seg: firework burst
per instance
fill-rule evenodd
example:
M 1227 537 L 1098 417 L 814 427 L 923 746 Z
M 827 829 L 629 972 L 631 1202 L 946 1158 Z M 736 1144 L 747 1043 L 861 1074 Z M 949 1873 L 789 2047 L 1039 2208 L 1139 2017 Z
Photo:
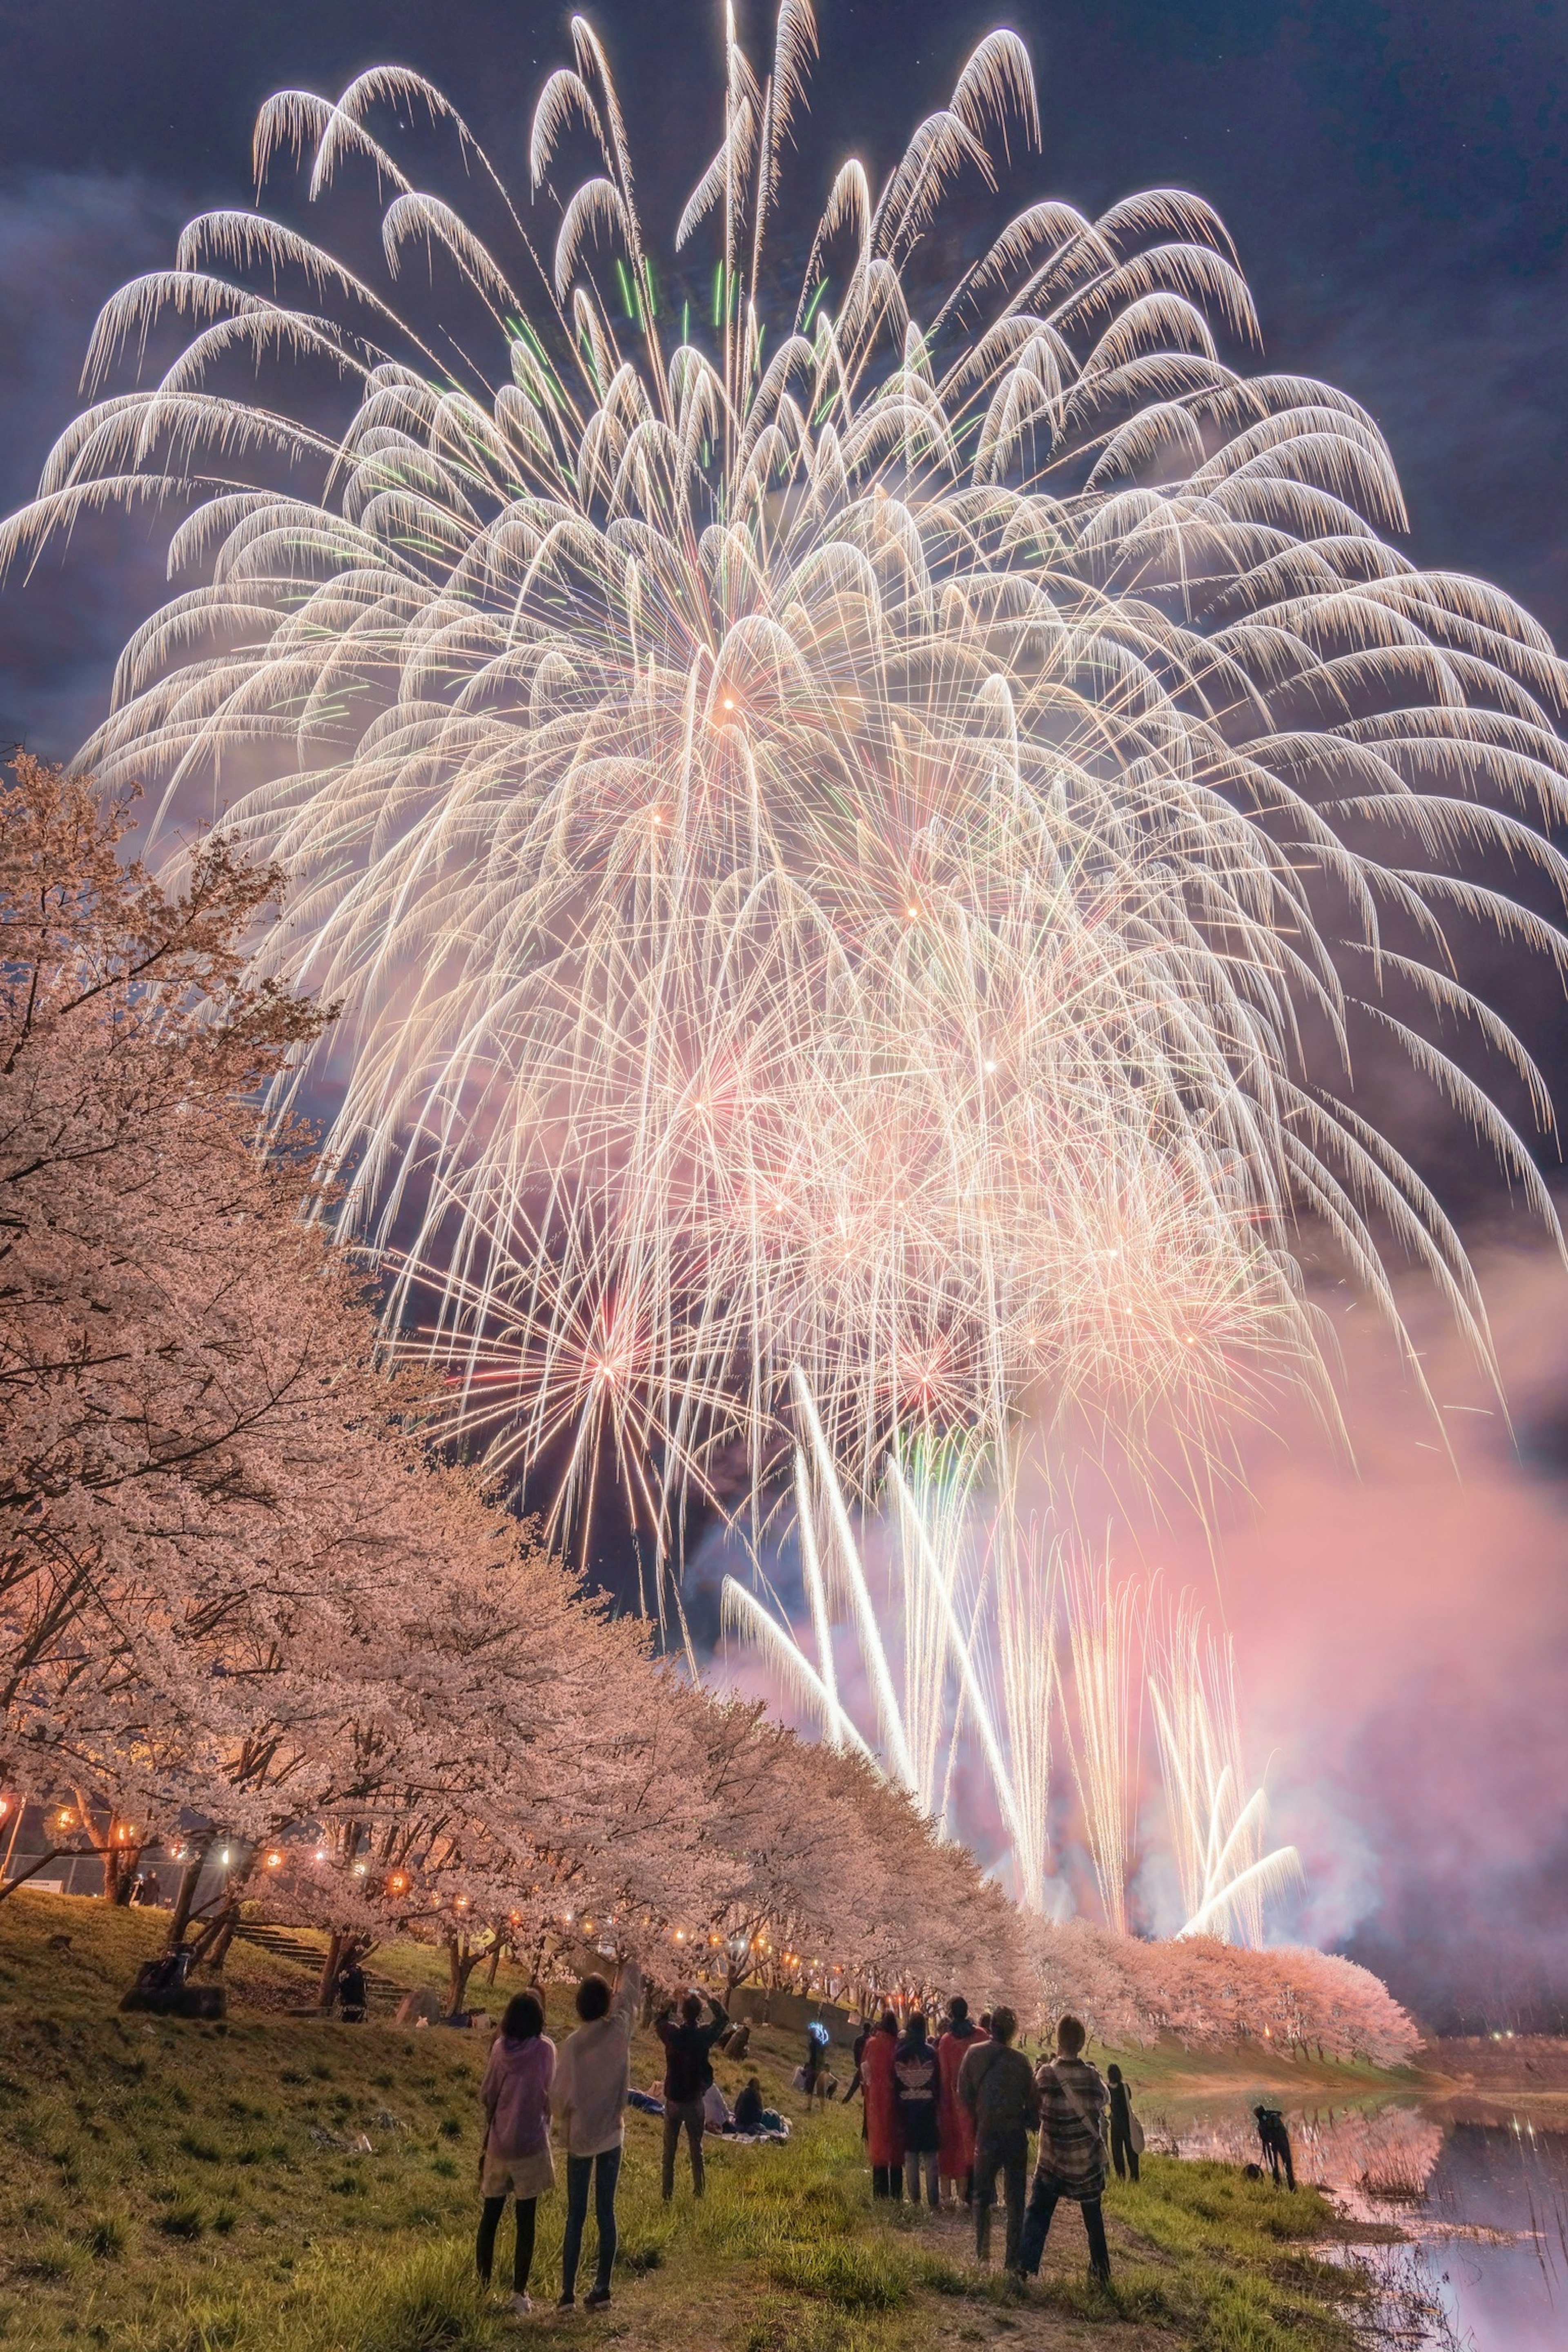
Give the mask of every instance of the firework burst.
M 675 235 L 713 274 L 710 314 L 671 303 L 635 196 L 628 119 L 591 26 L 538 101 L 530 203 L 510 198 L 450 104 L 415 73 L 378 68 L 331 100 L 295 91 L 269 100 L 256 129 L 258 188 L 294 168 L 320 205 L 345 178 L 383 199 L 383 277 L 258 210 L 193 220 L 170 268 L 126 287 L 102 313 L 87 362 L 91 397 L 3 541 L 16 562 L 103 503 L 184 502 L 170 556 L 178 592 L 125 648 L 108 719 L 84 753 L 107 786 L 150 784 L 156 835 L 202 816 L 291 877 L 290 911 L 256 961 L 345 1004 L 330 1160 L 344 1178 L 343 1233 L 400 1259 L 391 1316 L 449 1368 L 458 1423 L 519 1475 L 546 1465 L 561 1524 L 582 1523 L 599 1462 L 613 1457 L 660 1543 L 722 1456 L 744 1454 L 754 1502 L 805 1437 L 793 1400 L 814 1398 L 826 1450 L 861 1496 L 909 1431 L 959 1432 L 1002 1465 L 1037 1431 L 1046 1472 L 1072 1431 L 1147 1469 L 1163 1442 L 1207 1466 L 1226 1417 L 1295 1382 L 1327 1399 L 1321 1336 L 1298 1261 L 1303 1230 L 1398 1322 L 1384 1253 L 1419 1260 L 1485 1357 L 1483 1309 L 1458 1234 L 1352 1087 L 1352 1046 L 1381 1035 L 1442 1088 L 1552 1220 L 1529 1150 L 1432 1027 L 1468 1027 L 1545 1093 L 1518 1043 L 1455 976 L 1442 925 L 1476 917 L 1560 954 L 1550 928 L 1464 875 L 1483 847 L 1564 874 L 1542 831 L 1568 811 L 1563 672 L 1539 627 L 1495 589 L 1415 568 L 1386 541 L 1405 515 L 1386 446 L 1352 399 L 1302 378 L 1243 372 L 1255 314 L 1223 225 L 1197 196 L 1158 189 L 1089 220 L 1063 201 L 1029 201 L 952 284 L 933 282 L 935 234 L 952 204 L 985 203 L 1039 131 L 1028 58 L 1016 35 L 991 33 L 879 190 L 858 160 L 837 171 L 799 278 L 785 288 L 775 225 L 816 34 L 807 0 L 784 0 L 763 69 L 727 27 L 722 135 Z M 458 157 L 484 235 L 404 171 L 414 128 Z M 447 334 L 403 283 L 416 260 L 489 341 Z M 310 406 L 324 375 L 350 395 L 342 425 Z M 182 347 L 153 383 L 136 369 L 173 332 Z

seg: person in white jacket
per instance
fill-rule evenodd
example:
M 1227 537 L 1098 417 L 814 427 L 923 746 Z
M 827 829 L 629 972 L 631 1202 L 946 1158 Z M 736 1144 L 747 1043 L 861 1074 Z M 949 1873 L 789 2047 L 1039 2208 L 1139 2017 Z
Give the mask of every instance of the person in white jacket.
M 585 2308 L 601 2309 L 611 2302 L 611 2280 L 617 2245 L 616 2199 L 624 2140 L 624 2109 L 628 2087 L 633 2022 L 642 1989 L 641 1972 L 635 1959 L 624 1964 L 614 1996 L 604 1976 L 592 1973 L 580 1982 L 575 2005 L 581 2023 L 560 2047 L 552 2090 L 552 2108 L 563 2131 L 566 2146 L 567 2204 L 563 2252 L 562 2308 L 573 2308 L 591 2185 L 599 2242 L 595 2284 L 584 2300 Z

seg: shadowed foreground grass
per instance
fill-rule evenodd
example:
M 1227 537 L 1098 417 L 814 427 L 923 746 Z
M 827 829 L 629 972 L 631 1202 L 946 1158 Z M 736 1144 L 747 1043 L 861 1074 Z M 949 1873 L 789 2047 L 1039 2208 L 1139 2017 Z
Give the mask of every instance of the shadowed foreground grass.
M 282 2012 L 310 1990 L 303 1971 L 237 1946 L 229 1962 L 231 2020 L 211 2026 L 118 2016 L 112 2003 L 159 1930 L 156 1919 L 66 1898 L 16 1895 L 0 1914 L 0 2345 L 46 2352 L 100 2343 L 141 2352 L 477 2352 L 537 2336 L 716 2352 L 903 2352 L 961 2343 L 1071 2347 L 1103 2341 L 1127 2352 L 1190 2346 L 1206 2352 L 1349 2352 L 1356 2281 L 1321 2259 L 1340 2228 L 1315 2191 L 1287 2197 L 1222 2167 L 1151 2158 L 1139 2189 L 1113 2187 L 1108 2202 L 1116 2277 L 1109 2295 L 1089 2285 L 1078 2215 L 1059 2210 L 1043 2279 L 1027 2291 L 973 2265 L 964 2223 L 870 2204 L 856 2108 L 806 2117 L 786 2085 L 798 2053 L 775 2033 L 755 2032 L 747 2067 L 796 2121 L 787 2147 L 711 2148 L 707 2200 L 658 2200 L 657 2125 L 630 2116 L 616 2303 L 605 2315 L 555 2315 L 563 2199 L 560 2189 L 541 2205 L 533 2320 L 519 2325 L 473 2282 L 478 2084 L 488 2036 L 337 2023 Z M 429 1955 L 392 1949 L 374 1962 L 386 1974 L 426 1978 Z M 654 2077 L 658 2046 L 639 2036 L 633 2079 Z M 568 2030 L 565 1991 L 551 1996 L 551 2031 Z M 498 2283 L 510 2279 L 510 2217 L 498 2249 Z M 48 1937 L 69 1935 L 69 1954 L 50 1954 Z M 731 2097 L 742 2074 L 720 2063 Z M 503 1974 L 491 2001 L 516 1988 Z

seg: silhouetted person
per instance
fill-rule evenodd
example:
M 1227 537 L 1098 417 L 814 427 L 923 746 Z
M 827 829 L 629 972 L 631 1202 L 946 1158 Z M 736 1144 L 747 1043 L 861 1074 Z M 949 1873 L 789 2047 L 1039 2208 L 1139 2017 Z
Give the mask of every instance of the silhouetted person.
M 1110 2144 L 1112 2165 L 1118 2178 L 1129 2177 L 1135 2184 L 1139 2179 L 1139 2152 L 1132 2140 L 1130 2095 L 1119 2065 L 1112 2063 L 1108 2067 L 1106 2079 L 1109 2092 Z
M 1282 2168 L 1285 2186 L 1293 2192 L 1295 2187 L 1292 2152 L 1289 2133 L 1281 2112 L 1260 2105 L 1255 2110 L 1262 2152 L 1276 2187 L 1279 2186 Z
M 929 2040 L 925 2015 L 917 2010 L 909 2016 L 905 2033 L 895 2051 L 894 2068 L 900 2120 L 905 2153 L 907 2198 L 918 2208 L 923 2175 L 928 2203 L 933 2210 L 939 2205 L 940 2076 L 937 2049 Z
M 713 2078 L 710 2053 L 729 2022 L 726 2011 L 719 2002 L 709 1996 L 710 2024 L 700 2023 L 703 1997 L 690 1990 L 680 2002 L 680 2022 L 673 2022 L 673 2002 L 656 2020 L 656 2029 L 667 2053 L 663 2093 L 665 2105 L 661 2184 L 664 2201 L 672 2199 L 677 2152 L 682 2129 L 688 2137 L 695 2196 L 704 2195 L 705 2179 L 701 2142 L 704 2127 L 704 2094 Z
M 1027 2136 L 1038 2120 L 1038 2102 L 1033 2073 L 1026 2059 L 1012 2046 L 1017 2021 L 1005 2006 L 986 2014 L 987 2034 L 971 2043 L 958 2073 L 958 2094 L 974 2125 L 974 2149 L 972 2195 L 977 2261 L 989 2260 L 991 2220 L 998 2172 L 1004 2177 L 1006 2217 L 1005 2265 L 1011 2272 L 1019 2270 L 1028 2156 Z

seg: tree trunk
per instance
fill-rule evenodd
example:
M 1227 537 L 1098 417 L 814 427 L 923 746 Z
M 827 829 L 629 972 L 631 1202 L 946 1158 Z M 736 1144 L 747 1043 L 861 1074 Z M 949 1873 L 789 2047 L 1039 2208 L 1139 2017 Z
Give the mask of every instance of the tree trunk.
M 493 1988 L 496 1984 L 501 1948 L 499 1939 L 491 1948 L 486 1979 L 488 1987 Z
M 463 2010 L 468 1979 L 481 1955 L 479 1950 L 469 1951 L 461 1938 L 453 1941 L 448 1947 L 450 2006 L 448 2013 L 455 2014 Z
M 194 1850 L 182 1872 L 168 1936 L 167 1949 L 177 1950 L 184 1940 L 210 1841 L 205 1841 Z
M 36 1857 L 27 1866 L 15 1876 L 0 1884 L 0 1902 L 4 1901 L 21 1885 L 25 1884 L 47 1864 L 58 1856 L 64 1849 L 51 1848 Z
M 205 1962 L 219 1963 L 213 1960 L 215 1953 L 226 1952 L 237 1917 L 237 1906 L 227 1906 L 201 1932 L 192 1947 L 192 1968 Z
M 344 1963 L 344 1950 L 351 1939 L 339 1931 L 330 1933 L 327 1950 L 319 1979 L 317 1993 L 317 2008 L 323 2011 L 330 2010 L 338 1976 Z

